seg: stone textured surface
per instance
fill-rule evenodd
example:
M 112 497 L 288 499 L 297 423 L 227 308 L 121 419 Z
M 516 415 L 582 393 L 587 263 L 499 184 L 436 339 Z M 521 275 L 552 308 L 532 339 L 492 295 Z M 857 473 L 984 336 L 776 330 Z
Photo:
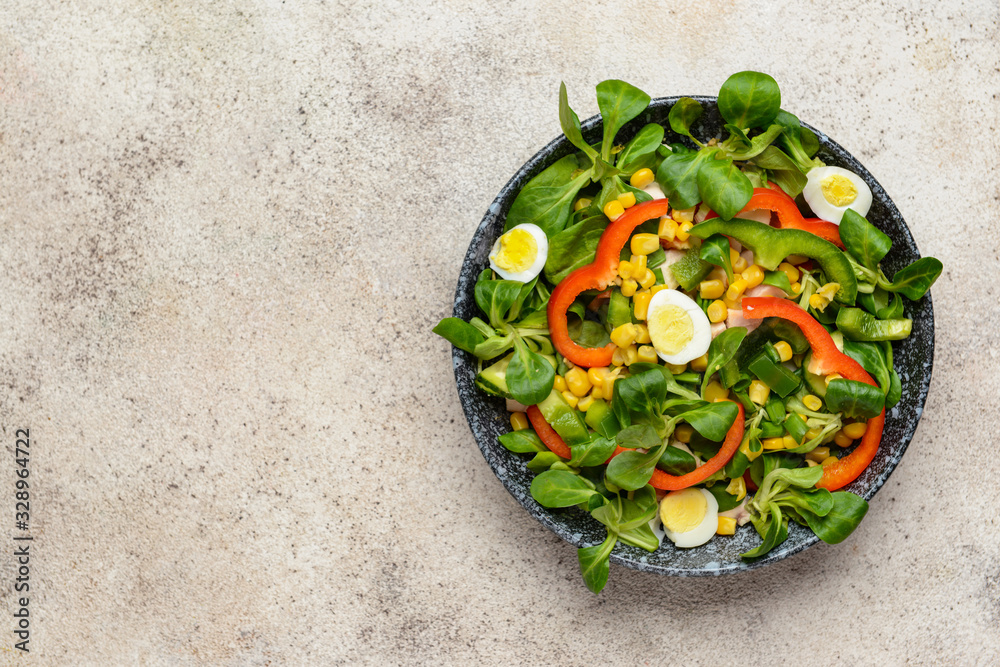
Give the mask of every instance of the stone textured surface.
M 997 2 L 772 4 L 761 2 L 676 5 L 624 2 L 248 3 L 86 1 L 7 4 L 0 14 L 0 341 L 0 428 L 11 458 L 15 428 L 30 427 L 33 441 L 32 664 L 594 664 L 716 663 L 721 655 L 803 664 L 995 664 L 1000 658 L 1000 542 L 996 504 L 1000 328 L 995 275 L 1000 259 L 1000 55 Z M 842 546 L 821 545 L 766 569 L 720 579 L 673 579 L 614 567 L 606 592 L 596 599 L 580 584 L 572 549 L 530 518 L 501 487 L 475 446 L 457 399 L 448 346 L 428 332 L 449 311 L 462 255 L 483 212 L 515 169 L 559 131 L 554 100 L 562 79 L 581 118 L 596 112 L 592 85 L 609 76 L 629 80 L 652 94 L 714 94 L 729 72 L 750 68 L 768 71 L 781 83 L 786 107 L 856 154 L 895 199 L 921 249 L 946 263 L 934 291 L 938 343 L 930 398 L 911 447 L 857 532 Z M 0 556 L 0 604 L 6 617 L 13 605 L 13 560 Z M 0 660 L 14 659 L 9 632 L 0 628 Z M 0 481 L 7 498 L 13 485 L 12 461 Z

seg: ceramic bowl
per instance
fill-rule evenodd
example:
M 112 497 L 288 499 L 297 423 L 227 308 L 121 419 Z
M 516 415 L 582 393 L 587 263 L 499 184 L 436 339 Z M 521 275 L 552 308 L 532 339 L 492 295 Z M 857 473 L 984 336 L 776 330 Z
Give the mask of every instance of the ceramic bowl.
M 564 540 L 577 547 L 600 544 L 607 536 L 603 526 L 579 509 L 546 509 L 535 502 L 528 491 L 534 474 L 526 468 L 527 456 L 510 453 L 498 441 L 498 436 L 510 430 L 504 399 L 486 395 L 475 388 L 476 361 L 470 354 L 454 348 L 453 360 L 459 396 L 471 429 L 481 452 L 501 483 L 530 514 Z M 933 307 L 929 294 L 916 303 L 904 299 L 906 317 L 913 318 L 912 336 L 894 344 L 894 363 L 902 382 L 902 399 L 887 415 L 882 443 L 872 465 L 846 489 L 869 499 L 881 488 L 902 457 L 916 429 L 925 402 L 931 378 L 934 343 Z M 761 542 L 750 524 L 740 527 L 734 537 L 715 539 L 695 549 L 677 549 L 667 540 L 655 554 L 619 542 L 610 558 L 615 563 L 639 570 L 678 576 L 714 576 L 762 567 L 802 551 L 819 540 L 811 531 L 791 522 L 787 540 L 764 557 L 748 564 L 739 556 Z M 561 134 L 523 165 L 498 194 L 480 223 L 464 260 L 454 301 L 454 316 L 467 320 L 479 314 L 473 289 L 478 275 L 487 266 L 489 249 L 502 230 L 507 212 L 520 189 L 533 177 L 560 158 L 576 150 Z M 817 134 L 820 144 L 818 156 L 826 164 L 844 167 L 860 175 L 872 187 L 873 203 L 867 219 L 893 239 L 892 249 L 882 262 L 887 276 L 918 258 L 919 251 L 900 213 L 882 187 L 858 160 L 819 130 L 803 123 Z M 654 98 L 646 111 L 622 129 L 616 143 L 626 143 L 645 123 L 656 122 L 667 128 L 666 143 L 685 140 L 669 130 L 668 111 L 680 97 Z M 714 97 L 695 97 L 706 110 L 692 133 L 702 139 L 721 135 L 723 124 Z M 600 141 L 602 126 L 600 115 L 582 123 L 585 139 L 592 144 Z

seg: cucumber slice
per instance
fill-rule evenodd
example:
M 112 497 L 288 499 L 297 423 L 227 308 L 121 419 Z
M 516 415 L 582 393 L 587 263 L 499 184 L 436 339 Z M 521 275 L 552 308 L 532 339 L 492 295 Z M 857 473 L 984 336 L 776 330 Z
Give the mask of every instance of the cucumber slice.
M 810 351 L 803 359 L 802 367 L 803 375 L 811 393 L 821 398 L 825 398 L 826 392 L 826 387 L 825 376 L 816 374 L 809 371 L 809 367 L 812 362 L 813 353 Z
M 488 394 L 508 398 L 512 398 L 509 393 L 505 377 L 507 368 L 514 354 L 512 353 L 480 372 L 476 377 L 475 382 L 475 386 Z

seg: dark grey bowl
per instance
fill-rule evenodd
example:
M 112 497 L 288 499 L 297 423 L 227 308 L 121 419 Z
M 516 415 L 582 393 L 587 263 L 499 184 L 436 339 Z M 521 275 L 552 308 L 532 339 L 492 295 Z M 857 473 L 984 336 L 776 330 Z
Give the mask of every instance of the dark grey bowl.
M 579 509 L 551 510 L 537 504 L 528 491 L 534 474 L 526 468 L 526 458 L 503 449 L 496 438 L 510 429 L 504 400 L 483 394 L 474 387 L 476 362 L 471 355 L 455 348 L 453 358 L 459 396 L 472 431 L 485 458 L 503 485 L 525 509 L 553 532 L 576 547 L 588 546 L 602 542 L 606 535 L 605 528 Z M 930 384 L 934 344 L 933 308 L 929 294 L 916 304 L 904 299 L 906 315 L 914 320 L 912 336 L 894 345 L 894 362 L 902 381 L 902 399 L 887 415 L 882 444 L 871 466 L 846 489 L 870 499 L 883 485 L 900 460 L 913 435 L 921 415 Z M 733 538 L 718 538 L 699 548 L 678 550 L 668 540 L 655 554 L 620 543 L 612 552 L 611 561 L 635 569 L 677 576 L 714 576 L 757 568 L 799 552 L 819 541 L 812 532 L 792 522 L 786 543 L 753 563 L 743 562 L 739 555 L 761 542 L 750 524 L 740 527 Z M 502 229 L 507 212 L 520 188 L 546 167 L 575 150 L 563 135 L 553 140 L 518 170 L 492 203 L 472 239 L 459 277 L 454 306 L 454 316 L 467 320 L 480 314 L 473 295 L 477 275 L 487 266 L 490 248 Z M 900 213 L 881 186 L 857 160 L 825 134 L 803 123 L 818 135 L 821 146 L 818 156 L 826 163 L 850 169 L 861 176 L 872 188 L 873 203 L 867 219 L 891 237 L 894 246 L 882 263 L 888 276 L 919 257 L 918 249 Z M 630 139 L 645 123 L 656 122 L 667 128 L 666 142 L 676 142 L 685 139 L 671 132 L 667 120 L 670 108 L 680 97 L 656 98 L 642 115 L 627 125 L 618 136 L 619 144 Z M 696 97 L 706 110 L 693 134 L 704 140 L 721 132 L 723 124 L 714 97 Z M 591 143 L 599 142 L 602 129 L 601 117 L 594 116 L 583 123 L 584 137 Z

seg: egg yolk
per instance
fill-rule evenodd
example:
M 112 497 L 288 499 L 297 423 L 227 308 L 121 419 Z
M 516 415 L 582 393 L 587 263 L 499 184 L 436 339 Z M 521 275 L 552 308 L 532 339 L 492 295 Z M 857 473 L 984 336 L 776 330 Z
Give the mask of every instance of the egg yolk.
M 685 533 L 695 529 L 701 524 L 707 512 L 708 506 L 707 500 L 699 489 L 692 488 L 670 493 L 663 498 L 660 505 L 660 517 L 666 530 L 675 533 Z
M 840 207 L 847 206 L 854 202 L 857 197 L 858 191 L 853 182 L 848 178 L 840 174 L 836 174 L 824 178 L 821 182 L 821 187 L 824 198 L 832 205 Z
M 514 229 L 501 236 L 499 251 L 491 257 L 494 263 L 503 270 L 511 272 L 522 272 L 531 267 L 537 255 L 538 249 L 537 242 L 531 233 L 523 229 Z
M 681 307 L 674 305 L 666 305 L 650 315 L 647 322 L 648 331 L 652 342 L 656 350 L 666 355 L 675 355 L 680 353 L 691 341 L 693 337 L 693 323 L 689 314 Z

